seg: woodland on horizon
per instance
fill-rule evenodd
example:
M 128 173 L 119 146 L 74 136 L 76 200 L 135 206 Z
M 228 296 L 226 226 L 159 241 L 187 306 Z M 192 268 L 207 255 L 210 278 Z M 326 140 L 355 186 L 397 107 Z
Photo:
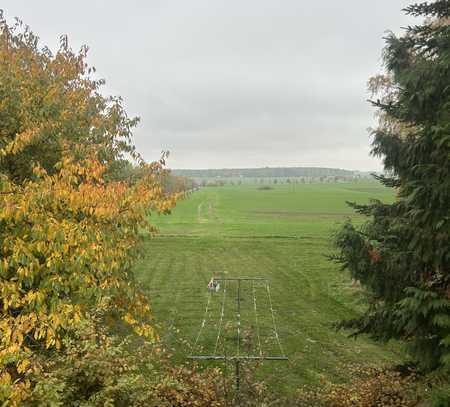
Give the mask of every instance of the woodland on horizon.
M 267 177 L 310 177 L 333 176 L 355 176 L 359 175 L 370 176 L 370 172 L 355 171 L 335 168 L 315 167 L 262 167 L 258 168 L 234 168 L 212 169 L 173 169 L 171 170 L 174 175 L 196 178 L 207 177 L 207 178 L 220 177 L 234 177 L 262 178 Z

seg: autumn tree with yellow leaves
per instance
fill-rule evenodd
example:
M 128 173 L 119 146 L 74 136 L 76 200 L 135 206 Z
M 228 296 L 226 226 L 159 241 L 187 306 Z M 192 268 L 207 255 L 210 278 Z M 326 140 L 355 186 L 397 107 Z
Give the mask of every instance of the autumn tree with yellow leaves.
M 0 343 L 0 404 L 9 405 L 137 405 L 157 399 L 165 405 L 149 372 L 153 367 L 151 359 L 157 340 L 147 300 L 133 282 L 132 265 L 137 256 L 142 235 L 156 232 L 148 220 L 151 212 L 167 213 L 175 203 L 176 196 L 165 191 L 161 183 L 165 176 L 164 159 L 151 164 L 145 164 L 133 147 L 131 136 L 138 119 L 128 117 L 119 98 L 106 98 L 99 91 L 104 82 L 93 78 L 94 70 L 86 64 L 86 47 L 78 53 L 73 52 L 64 36 L 56 54 L 40 46 L 37 37 L 19 21 L 11 27 L 0 12 Z M 131 158 L 142 168 L 139 180 L 132 183 L 121 180 L 117 173 Z

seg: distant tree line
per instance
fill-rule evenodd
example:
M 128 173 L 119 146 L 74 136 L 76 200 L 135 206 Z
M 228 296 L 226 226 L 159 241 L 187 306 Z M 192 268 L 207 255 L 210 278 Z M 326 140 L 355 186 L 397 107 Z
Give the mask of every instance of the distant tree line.
M 287 184 L 291 185 L 319 183 L 343 183 L 373 180 L 375 182 L 375 178 L 371 177 L 347 176 L 320 176 L 316 177 L 280 177 L 250 178 L 238 177 L 240 178 L 232 177 L 225 178 L 219 177 L 199 177 L 191 178 L 183 177 L 191 180 L 192 184 L 196 187 L 219 187 L 227 185 L 266 185 Z
M 310 167 L 277 167 L 275 168 L 265 167 L 263 168 L 223 169 L 183 169 L 173 170 L 173 174 L 195 178 L 274 178 L 305 177 L 317 177 L 340 176 L 355 177 L 353 176 L 368 177 L 371 175 L 366 172 L 355 171 L 332 168 Z

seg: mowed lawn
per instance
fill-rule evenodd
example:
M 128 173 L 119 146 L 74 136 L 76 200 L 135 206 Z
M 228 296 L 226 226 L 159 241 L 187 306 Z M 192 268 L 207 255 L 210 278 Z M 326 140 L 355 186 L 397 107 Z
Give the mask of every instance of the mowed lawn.
M 350 339 L 345 332 L 337 332 L 332 326 L 337 320 L 357 316 L 365 305 L 359 288 L 325 256 L 332 252 L 331 235 L 350 216 L 356 222 L 364 221 L 348 208 L 345 201 L 368 202 L 371 197 L 388 202 L 393 200 L 392 192 L 374 183 L 362 183 L 338 184 L 277 185 L 271 190 L 259 190 L 257 185 L 247 185 L 203 188 L 181 201 L 170 216 L 155 216 L 153 220 L 160 230 L 160 235 L 145 242 L 145 257 L 136 268 L 138 278 L 151 301 L 163 342 L 174 348 L 178 359 L 182 360 L 191 354 L 262 355 L 271 356 L 285 353 L 289 358 L 288 362 L 266 362 L 257 368 L 258 374 L 283 393 L 292 392 L 302 384 L 317 384 L 322 376 L 337 380 L 346 380 L 345 364 L 381 364 L 397 363 L 402 356 L 397 346 L 376 344 L 365 338 Z M 270 298 L 265 283 L 243 282 L 241 293 L 241 329 L 239 341 L 237 335 L 236 307 L 237 283 L 222 284 L 218 293 L 210 295 L 205 287 L 211 276 L 234 277 L 261 277 L 269 280 Z M 276 333 L 278 333 L 282 348 L 278 345 Z M 275 331 L 272 316 L 272 309 L 276 322 Z M 207 367 L 212 362 L 201 362 Z

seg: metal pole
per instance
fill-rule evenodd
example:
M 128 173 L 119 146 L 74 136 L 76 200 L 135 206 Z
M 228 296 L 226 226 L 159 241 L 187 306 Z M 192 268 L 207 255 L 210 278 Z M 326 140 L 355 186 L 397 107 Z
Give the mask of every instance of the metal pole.
M 241 280 L 238 280 L 237 297 L 237 355 L 239 358 L 240 350 L 240 296 Z M 240 360 L 236 358 L 236 397 L 235 395 L 236 402 L 236 406 L 239 407 L 240 405 Z
M 240 354 L 240 324 L 241 326 L 240 319 L 240 296 L 241 280 L 238 280 L 237 297 L 237 356 L 241 355 Z
M 240 407 L 240 361 L 238 358 L 235 363 L 236 384 L 236 390 L 235 388 L 236 393 L 235 398 L 235 403 L 236 407 Z

